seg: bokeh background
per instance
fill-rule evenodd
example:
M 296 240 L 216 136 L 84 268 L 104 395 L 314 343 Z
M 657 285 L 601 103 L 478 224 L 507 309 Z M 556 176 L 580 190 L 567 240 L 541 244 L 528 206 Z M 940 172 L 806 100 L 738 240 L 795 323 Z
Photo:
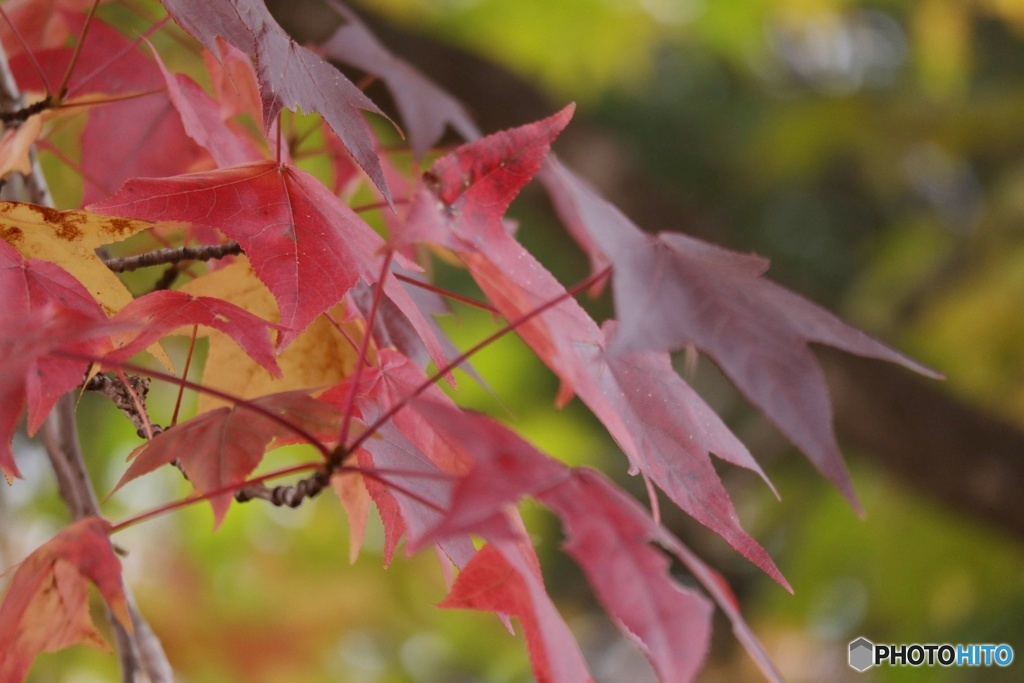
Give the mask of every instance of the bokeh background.
M 1024 457 L 1024 3 L 1017 0 L 739 0 L 377 0 L 359 5 L 385 42 L 462 98 L 486 132 L 535 120 L 574 100 L 578 117 L 555 148 L 648 230 L 679 230 L 773 259 L 772 276 L 947 375 L 946 383 L 915 381 L 900 371 L 823 356 L 836 392 L 837 429 L 867 516 L 861 520 L 826 481 L 745 403 L 705 358 L 683 371 L 747 444 L 782 493 L 780 502 L 749 473 L 721 470 L 747 529 L 769 550 L 797 593 L 792 597 L 697 524 L 666 509 L 666 522 L 730 580 L 748 619 L 788 681 L 1020 681 L 1022 661 L 1007 669 L 880 669 L 858 674 L 846 666 L 846 643 L 860 635 L 876 642 L 1010 643 L 1024 659 L 1024 507 L 1018 494 Z M 514 682 L 531 680 L 525 647 L 490 615 L 437 610 L 446 586 L 434 556 L 399 557 L 384 571 L 379 525 L 351 566 L 344 512 L 327 495 L 293 512 L 253 504 L 235 509 L 215 535 L 207 509 L 190 509 L 119 535 L 130 583 L 185 681 L 351 681 L 355 683 Z M 554 413 L 555 380 L 517 340 L 506 338 L 474 361 L 493 394 L 463 378 L 462 402 L 501 416 L 550 453 L 570 463 L 596 466 L 643 496 L 616 447 L 577 403 Z M 602 617 L 576 568 L 558 551 L 558 525 L 539 508 L 525 505 L 549 584 L 601 682 L 655 680 L 642 656 Z M 18 457 L 29 483 L 0 491 L 4 565 L 12 564 L 66 522 L 42 457 Z M 566 284 L 585 277 L 587 262 L 557 226 L 541 193 L 527 191 L 514 207 L 522 238 Z M 85 397 L 82 439 L 101 491 L 109 491 L 136 439 L 107 405 Z M 114 658 L 77 648 L 38 661 L 32 681 L 110 680 Z M 701 681 L 760 680 L 723 620 L 716 620 L 713 647 Z M 105 505 L 112 518 L 185 492 L 180 477 L 170 472 L 134 483 Z M 283 23 L 303 41 L 326 37 L 335 19 L 319 0 L 300 2 L 271 2 Z M 491 317 L 460 307 L 445 325 L 463 346 L 495 329 Z M 610 315 L 604 299 L 590 303 L 596 315 Z M 462 282 L 456 272 L 442 274 L 453 287 Z

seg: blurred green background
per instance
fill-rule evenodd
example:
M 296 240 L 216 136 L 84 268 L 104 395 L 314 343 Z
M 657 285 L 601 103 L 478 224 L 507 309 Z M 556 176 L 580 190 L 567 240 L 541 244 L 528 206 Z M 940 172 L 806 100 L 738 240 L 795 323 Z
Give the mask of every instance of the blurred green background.
M 944 390 L 1024 430 L 1024 3 L 1017 0 L 749 0 L 726 2 L 703 0 L 379 0 L 363 4 L 403 29 L 492 60 L 544 93 L 554 109 L 573 99 L 594 138 L 575 157 L 585 175 L 614 185 L 618 176 L 640 167 L 653 191 L 670 196 L 681 211 L 644 228 L 690 231 L 773 259 L 772 276 L 948 375 Z M 721 470 L 747 529 L 769 550 L 797 593 L 792 597 L 696 524 L 665 511 L 675 531 L 729 578 L 752 625 L 788 681 L 1021 681 L 1021 661 L 1009 669 L 879 668 L 860 675 L 846 666 L 846 643 L 860 635 L 876 642 L 1006 642 L 1024 658 L 1024 539 L 909 488 L 854 448 L 844 448 L 868 518 L 861 521 L 824 480 L 741 400 L 707 361 L 700 361 L 690 379 L 761 460 L 783 497 L 780 503 L 748 473 Z M 426 554 L 381 568 L 381 530 L 373 528 L 359 561 L 348 567 L 347 525 L 338 503 L 325 496 L 295 512 L 237 506 L 215 535 L 207 509 L 189 509 L 118 536 L 140 604 L 186 681 L 518 682 L 531 680 L 524 644 L 508 636 L 492 616 L 434 609 L 446 590 L 436 559 Z M 464 403 L 501 415 L 556 458 L 600 468 L 643 496 L 625 474 L 625 460 L 577 402 L 554 414 L 555 381 L 518 341 L 507 338 L 474 361 L 496 398 L 462 377 Z M 644 660 L 597 611 L 575 568 L 558 550 L 558 526 L 545 512 L 526 504 L 547 580 L 601 682 L 654 680 Z M 65 522 L 61 506 L 29 485 L 2 491 L 3 558 L 21 557 Z M 84 444 L 103 492 L 115 482 L 136 439 L 126 427 L 111 436 L 105 421 L 120 422 L 109 407 L 87 396 L 83 431 Z M 583 277 L 587 264 L 530 195 L 517 207 L 521 237 L 566 283 Z M 38 661 L 31 680 L 108 680 L 113 658 L 78 648 Z M 724 622 L 719 619 L 703 681 L 760 680 Z M 129 485 L 104 508 L 113 519 L 185 491 L 178 475 L 170 472 Z M 463 347 L 495 329 L 490 317 L 460 307 L 446 327 Z M 30 482 L 48 482 L 42 458 L 19 458 Z M 594 311 L 607 316 L 607 301 L 597 301 Z M 971 469 L 971 452 L 954 466 Z

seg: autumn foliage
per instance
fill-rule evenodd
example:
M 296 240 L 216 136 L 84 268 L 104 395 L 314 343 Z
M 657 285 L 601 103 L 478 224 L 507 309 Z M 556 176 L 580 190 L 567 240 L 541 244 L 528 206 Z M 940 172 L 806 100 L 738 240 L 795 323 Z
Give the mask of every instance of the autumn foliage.
M 528 496 L 550 509 L 562 522 L 566 546 L 614 623 L 645 653 L 663 682 L 693 680 L 708 651 L 712 609 L 723 609 L 739 638 L 770 679 L 777 674 L 743 621 L 725 583 L 659 523 L 658 517 L 595 470 L 564 466 L 494 419 L 461 408 L 437 387 L 501 334 L 517 333 L 560 381 L 559 408 L 577 396 L 599 419 L 624 452 L 623 463 L 783 586 L 789 586 L 767 553 L 742 527 L 710 456 L 766 476 L 743 444 L 675 370 L 669 353 L 694 347 L 715 362 L 746 397 L 856 506 L 855 494 L 837 446 L 824 376 L 808 345 L 814 342 L 928 371 L 764 276 L 768 262 L 676 233 L 644 233 L 549 151 L 574 114 L 572 104 L 542 120 L 482 138 L 459 103 L 387 50 L 348 8 L 332 2 L 347 22 L 322 46 L 298 46 L 258 0 L 170 0 L 145 8 L 146 35 L 128 35 L 106 24 L 90 2 L 17 0 L 4 4 L 3 46 L 23 102 L 6 116 L 0 159 L 9 179 L 32 170 L 35 150 L 51 151 L 82 177 L 82 207 L 58 211 L 38 192 L 0 206 L 0 468 L 13 487 L 21 475 L 11 442 L 23 413 L 32 435 L 63 394 L 121 386 L 121 408 L 143 437 L 117 487 L 166 466 L 178 467 L 195 489 L 188 501 L 153 501 L 153 509 L 121 522 L 89 516 L 69 526 L 18 565 L 0 609 L 0 681 L 23 679 L 36 654 L 80 642 L 103 644 L 87 613 L 87 583 L 95 584 L 115 619 L 132 629 L 111 534 L 182 505 L 206 501 L 219 525 L 237 499 L 295 506 L 322 493 L 342 498 L 355 539 L 361 539 L 371 501 L 385 524 L 387 562 L 403 537 L 410 553 L 434 545 L 458 571 L 443 607 L 485 610 L 519 620 L 538 681 L 588 681 L 587 663 L 550 598 L 517 503 Z M 562 221 L 594 266 L 591 278 L 567 288 L 521 245 L 504 213 L 531 180 L 544 185 Z M 477 304 L 508 322 L 499 332 L 469 349 L 456 350 L 433 320 L 452 294 L 429 283 L 436 259 L 464 268 L 479 288 Z M 151 416 L 133 385 L 139 375 L 202 392 L 197 416 Z M 209 338 L 206 367 L 173 367 L 160 343 L 168 335 Z M 252 477 L 268 451 L 288 443 L 310 443 L 320 456 L 313 462 Z M 331 62 L 375 76 L 390 88 L 399 117 L 394 122 Z M 617 319 L 596 322 L 575 299 L 610 283 Z M 116 273 L 145 266 L 162 268 L 158 287 L 131 293 Z M 178 40 L 172 68 L 148 41 L 166 33 Z M 681 585 L 668 571 L 674 560 L 693 575 L 704 591 Z M 113 259 L 103 248 L 133 236 L 133 253 Z M 444 153 L 437 148 L 447 130 L 466 141 Z M 74 150 L 67 150 L 69 121 L 82 121 Z

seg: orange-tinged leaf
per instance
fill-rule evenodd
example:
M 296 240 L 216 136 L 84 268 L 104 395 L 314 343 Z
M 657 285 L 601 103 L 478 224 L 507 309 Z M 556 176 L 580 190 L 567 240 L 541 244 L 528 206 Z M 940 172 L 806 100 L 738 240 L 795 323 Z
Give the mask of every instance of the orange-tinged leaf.
M 350 530 L 349 545 L 349 560 L 352 565 L 357 560 L 364 540 L 371 499 L 362 475 L 354 472 L 345 472 L 334 475 L 331 479 L 332 486 L 339 498 L 348 516 Z
M 105 216 L 83 211 L 62 211 L 27 203 L 0 201 L 0 236 L 27 258 L 35 258 L 57 264 L 70 273 L 84 285 L 109 315 L 114 313 L 132 300 L 132 295 L 116 275 L 108 269 L 94 252 L 97 247 L 122 240 L 153 226 L 150 222 Z
M 541 683 L 571 681 L 588 682 L 593 680 L 575 640 L 546 592 L 536 555 L 523 530 L 519 530 L 515 538 L 490 543 L 481 548 L 459 575 L 449 595 L 439 606 L 443 608 L 462 608 L 491 611 L 518 618 L 523 628 L 536 680 Z
M 87 517 L 66 528 L 34 552 L 17 568 L 0 609 L 0 681 L 23 681 L 35 656 L 41 652 L 55 651 L 80 642 L 104 649 L 108 647 L 91 620 L 88 609 L 88 583 L 94 584 L 118 621 L 130 632 L 132 624 L 121 578 L 121 566 L 109 540 L 110 523 L 97 517 Z
M 32 166 L 29 153 L 40 133 L 42 124 L 42 116 L 32 116 L 18 127 L 7 129 L 0 140 L 0 177 L 3 177 L 14 171 L 24 174 L 30 173 Z

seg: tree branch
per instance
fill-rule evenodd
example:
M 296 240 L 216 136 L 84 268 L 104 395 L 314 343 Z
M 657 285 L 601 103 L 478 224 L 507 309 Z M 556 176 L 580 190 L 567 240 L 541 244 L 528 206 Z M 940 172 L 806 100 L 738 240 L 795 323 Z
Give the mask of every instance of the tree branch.
M 192 247 L 164 248 L 132 256 L 102 259 L 108 268 L 114 272 L 129 272 L 140 268 L 166 264 L 175 264 L 185 261 L 205 261 L 243 253 L 242 247 L 235 241 L 230 241 L 223 244 Z
M 98 374 L 87 381 L 84 386 L 85 390 L 94 391 L 108 397 L 129 419 L 136 428 L 137 434 L 140 438 L 147 438 L 147 424 L 151 430 L 154 436 L 162 432 L 163 428 L 152 423 L 147 416 L 141 414 L 145 407 L 145 398 L 149 389 L 150 379 L 128 374 L 128 379 L 131 386 L 130 391 L 119 377 L 113 377 L 103 374 Z M 142 403 L 141 408 L 136 402 L 132 395 L 133 391 Z
M 78 439 L 74 397 L 66 393 L 58 401 L 41 428 L 41 436 L 56 477 L 59 491 L 74 519 L 100 514 L 95 491 L 89 479 Z M 173 683 L 173 673 L 160 642 L 139 612 L 129 588 L 123 587 L 134 629 L 130 633 L 107 610 L 107 618 L 112 628 L 120 662 L 122 682 L 134 683 L 137 673 L 144 672 L 152 683 Z M 5 196 L 24 194 L 30 202 L 53 208 L 54 203 L 33 146 L 29 153 L 32 166 L 31 172 L 18 183 L 10 183 L 2 189 Z M 23 100 L 12 73 L 4 49 L 0 45 L 0 106 L 6 109 L 21 109 Z

